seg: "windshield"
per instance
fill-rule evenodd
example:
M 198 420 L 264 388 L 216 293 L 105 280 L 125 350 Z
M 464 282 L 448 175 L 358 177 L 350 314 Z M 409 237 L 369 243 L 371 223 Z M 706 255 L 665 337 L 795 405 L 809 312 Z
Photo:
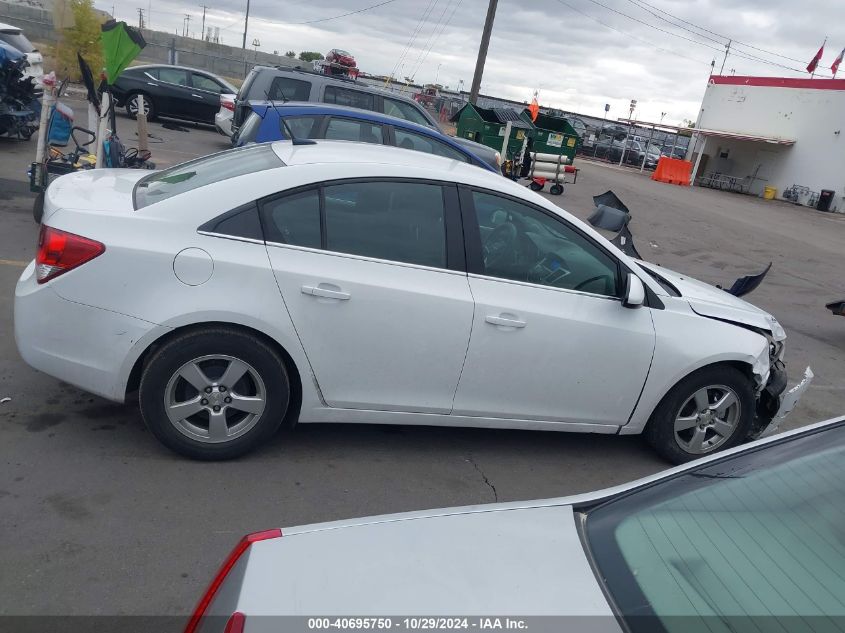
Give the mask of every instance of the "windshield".
M 145 177 L 137 183 L 134 193 L 134 204 L 136 210 L 191 190 L 213 183 L 254 172 L 280 167 L 284 165 L 273 150 L 271 144 L 262 144 L 243 147 L 225 151 L 181 164 Z
M 728 459 L 620 498 L 587 513 L 586 529 L 589 546 L 613 600 L 633 631 L 701 632 L 845 631 L 845 517 L 845 424 L 833 428 Z
M 35 48 L 22 32 L 18 31 L 13 32 L 7 31 L 2 31 L 0 34 L 0 39 L 23 53 L 28 53 L 33 52 Z

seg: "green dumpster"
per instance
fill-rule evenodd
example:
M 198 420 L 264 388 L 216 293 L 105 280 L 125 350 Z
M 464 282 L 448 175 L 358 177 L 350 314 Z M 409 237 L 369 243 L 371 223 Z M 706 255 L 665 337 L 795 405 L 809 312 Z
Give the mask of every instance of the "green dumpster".
M 532 138 L 534 131 L 533 123 L 522 118 L 517 111 L 509 108 L 482 108 L 468 103 L 449 120 L 456 123 L 457 129 L 457 136 L 478 142 L 501 152 L 507 123 L 511 123 L 511 134 L 508 142 L 507 155 L 502 157 L 503 161 L 511 159 L 520 152 L 526 137 Z
M 568 157 L 568 163 L 572 164 L 575 158 L 577 150 L 582 146 L 580 137 L 570 123 L 564 118 L 547 115 L 540 113 L 533 123 L 535 127 L 531 151 L 549 154 L 564 155 Z M 530 122 L 532 118 L 527 107 L 521 114 L 523 120 Z

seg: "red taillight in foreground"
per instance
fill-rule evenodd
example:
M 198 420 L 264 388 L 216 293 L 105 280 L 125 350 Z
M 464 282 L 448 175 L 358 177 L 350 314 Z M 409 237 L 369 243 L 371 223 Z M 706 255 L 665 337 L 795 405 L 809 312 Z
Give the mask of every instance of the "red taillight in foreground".
M 40 233 L 36 258 L 36 275 L 38 283 L 44 283 L 95 258 L 105 252 L 105 246 L 100 242 L 43 225 Z
M 269 539 L 281 537 L 282 533 L 280 529 L 273 529 L 247 535 L 240 540 L 223 563 L 201 599 L 197 605 L 185 629 L 185 633 L 196 633 L 204 615 L 226 577 L 241 557 L 248 549 L 252 543 Z M 245 616 L 239 612 L 234 612 L 226 624 L 225 633 L 242 633 Z

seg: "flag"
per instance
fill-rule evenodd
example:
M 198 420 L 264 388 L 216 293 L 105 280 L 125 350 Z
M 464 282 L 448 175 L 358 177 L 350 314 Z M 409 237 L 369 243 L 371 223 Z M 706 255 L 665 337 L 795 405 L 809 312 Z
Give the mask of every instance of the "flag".
M 814 73 L 819 62 L 820 62 L 823 55 L 824 48 L 824 44 L 823 44 L 808 65 L 806 69 L 808 73 Z
M 104 56 L 108 84 L 113 84 L 121 73 L 147 44 L 139 31 L 121 21 L 109 20 L 101 26 L 101 40 Z
M 834 61 L 831 66 L 831 70 L 834 76 L 836 75 L 839 66 L 845 56 L 845 49 L 844 47 L 838 56 Z
M 539 112 L 539 105 L 537 99 L 535 95 L 528 109 L 531 117 L 532 122 L 535 122 L 538 116 Z

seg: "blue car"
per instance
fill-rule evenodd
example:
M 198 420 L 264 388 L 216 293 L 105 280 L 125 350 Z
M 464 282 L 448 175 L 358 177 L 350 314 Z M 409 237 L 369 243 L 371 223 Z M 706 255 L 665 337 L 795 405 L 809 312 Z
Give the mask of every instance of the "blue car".
M 331 104 L 254 101 L 249 103 L 252 111 L 231 141 L 235 147 L 254 142 L 264 142 L 288 139 L 292 136 L 296 139 L 316 139 L 337 140 L 383 144 L 439 155 L 475 165 L 484 169 L 500 173 L 499 166 L 489 164 L 437 130 L 384 114 Z

